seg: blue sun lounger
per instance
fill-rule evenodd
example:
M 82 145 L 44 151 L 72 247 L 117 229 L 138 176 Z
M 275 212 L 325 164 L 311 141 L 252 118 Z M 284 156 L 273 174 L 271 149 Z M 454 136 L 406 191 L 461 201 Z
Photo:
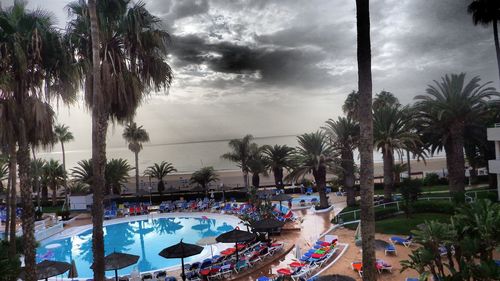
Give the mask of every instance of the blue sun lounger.
M 406 247 L 409 247 L 411 245 L 412 241 L 412 236 L 411 235 L 406 239 L 401 237 L 395 236 L 391 237 L 390 239 L 394 244 L 398 244 L 403 245 Z

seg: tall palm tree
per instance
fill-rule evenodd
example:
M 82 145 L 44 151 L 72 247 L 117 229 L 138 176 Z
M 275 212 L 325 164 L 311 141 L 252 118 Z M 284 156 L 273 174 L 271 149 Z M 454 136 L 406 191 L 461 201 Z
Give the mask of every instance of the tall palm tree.
M 144 172 L 145 175 L 151 177 L 155 178 L 158 180 L 157 189 L 161 196 L 162 193 L 165 189 L 165 184 L 163 180 L 163 178 L 167 176 L 169 174 L 177 171 L 178 170 L 174 168 L 173 164 L 165 161 L 162 161 L 160 164 L 156 163 L 152 166 L 147 167 L 147 168 Z
M 65 150 L 64 143 L 70 142 L 70 141 L 74 140 L 74 137 L 71 131 L 69 131 L 69 127 L 63 124 L 57 124 L 54 128 L 54 132 L 58 141 L 60 142 L 62 151 L 63 160 L 62 162 L 63 168 L 66 174 L 66 165 Z M 67 208 L 68 200 L 68 196 L 67 198 L 68 190 L 66 179 L 64 180 L 65 196 L 65 205 Z
M 360 143 L 359 147 L 360 157 L 360 184 L 361 206 L 361 225 L 363 264 L 363 280 L 377 280 L 377 275 L 375 265 L 374 236 L 375 228 L 373 204 L 373 177 L 374 172 L 373 157 L 373 128 L 372 105 L 372 86 L 371 63 L 370 16 L 369 0 L 356 0 L 357 36 L 358 87 L 359 91 L 359 109 L 360 135 Z
M 419 123 L 420 129 L 426 142 L 430 147 L 431 154 L 444 148 L 446 155 L 450 192 L 456 194 L 464 193 L 465 187 L 464 134 L 466 127 L 470 127 L 481 126 L 481 121 L 487 114 L 487 100 L 498 95 L 493 87 L 488 87 L 488 83 L 484 84 L 480 84 L 480 77 L 474 77 L 467 83 L 465 73 L 457 74 L 445 75 L 440 82 L 434 81 L 435 85 L 429 85 L 426 91 L 426 95 L 419 95 L 415 97 L 416 102 L 415 107 L 419 114 L 420 119 Z
M 334 148 L 340 152 L 342 172 L 342 179 L 343 185 L 347 193 L 347 205 L 352 206 L 356 205 L 355 196 L 355 191 L 354 187 L 355 183 L 355 167 L 353 151 L 358 147 L 359 141 L 359 124 L 350 117 L 340 117 L 336 120 L 330 119 L 326 122 L 326 126 L 322 127 L 326 134 L 329 138 Z
M 146 130 L 141 126 L 137 126 L 136 122 L 131 122 L 126 126 L 122 135 L 124 139 L 128 142 L 128 148 L 133 152 L 135 156 L 136 184 L 136 193 L 140 192 L 139 191 L 139 153 L 143 148 L 142 144 L 145 142 L 149 142 L 149 135 Z
M 492 24 L 493 28 L 494 41 L 497 59 L 497 63 L 499 70 L 499 77 L 500 75 L 500 47 L 498 29 L 498 22 L 500 19 L 500 2 L 496 0 L 473 0 L 468 7 L 468 11 L 472 16 L 473 21 L 475 25 L 481 24 L 485 26 Z
M 300 178 L 302 178 L 307 174 L 312 173 L 314 177 L 319 194 L 320 200 L 320 209 L 328 208 L 329 204 L 326 195 L 326 177 L 327 171 L 335 166 L 334 151 L 328 140 L 325 133 L 321 131 L 318 131 L 314 133 L 308 133 L 298 136 L 299 147 L 296 148 L 296 167 L 287 177 L 296 181 Z
M 215 182 L 219 180 L 218 176 L 215 171 L 213 167 L 209 166 L 210 167 L 204 167 L 198 170 L 193 173 L 189 181 L 193 184 L 197 184 L 202 187 L 205 191 L 206 195 L 208 194 L 208 186 L 211 182 Z
M 294 148 L 290 147 L 286 145 L 275 145 L 273 146 L 265 145 L 262 151 L 264 155 L 267 168 L 273 173 L 275 184 L 277 188 L 282 189 L 284 188 L 284 184 L 283 180 L 284 174 L 284 170 L 286 169 L 290 171 L 294 167 L 293 162 Z
M 53 141 L 53 126 L 54 112 L 50 106 L 50 101 L 57 97 L 64 103 L 73 102 L 78 84 L 78 74 L 72 63 L 72 55 L 62 39 L 62 35 L 54 26 L 50 14 L 40 9 L 31 12 L 25 8 L 25 2 L 15 0 L 13 6 L 0 11 L 0 19 L 2 31 L 0 36 L 1 54 L 2 61 L 0 65 L 0 82 L 2 103 L 8 103 L 9 126 L 0 130 L 9 129 L 15 141 L 9 143 L 14 148 L 17 141 L 17 160 L 23 211 L 22 220 L 26 276 L 29 281 L 35 280 L 35 248 L 34 225 L 34 210 L 31 197 L 30 172 L 30 145 L 50 145 Z
M 381 105 L 374 110 L 373 132 L 374 140 L 374 146 L 382 152 L 383 158 L 384 184 L 384 201 L 388 202 L 392 200 L 392 193 L 394 190 L 394 182 L 395 178 L 394 167 L 394 155 L 396 151 L 402 154 L 405 149 L 411 149 L 415 147 L 422 146 L 419 135 L 414 131 L 414 121 L 415 115 L 408 105 L 403 107 L 397 105 Z
M 57 191 L 59 186 L 63 185 L 66 177 L 64 169 L 62 165 L 57 160 L 51 159 L 45 163 L 42 170 L 45 177 L 47 181 L 47 185 L 52 191 L 52 206 L 55 206 L 57 202 Z
M 252 146 L 256 146 L 256 144 L 251 142 L 253 139 L 252 135 L 248 134 L 241 139 L 233 139 L 229 141 L 229 147 L 233 150 L 220 156 L 224 159 L 229 160 L 236 163 L 238 167 L 240 167 L 243 173 L 244 187 L 248 189 L 249 185 L 248 175 L 249 171 L 248 162 L 251 156 Z
M 168 34 L 160 27 L 160 19 L 152 15 L 145 7 L 145 2 L 133 2 L 126 0 L 101 0 L 97 2 L 93 0 L 88 0 L 88 5 L 82 0 L 68 4 L 68 9 L 72 18 L 68 25 L 69 40 L 73 43 L 74 51 L 77 55 L 85 81 L 85 101 L 92 110 L 93 133 L 92 146 L 94 166 L 94 193 L 93 227 L 94 280 L 100 281 L 104 280 L 104 245 L 102 227 L 103 212 L 102 205 L 102 193 L 105 184 L 104 173 L 106 162 L 106 134 L 109 120 L 115 120 L 121 123 L 128 122 L 143 99 L 144 95 L 152 90 L 157 91 L 169 86 L 172 80 L 172 72 L 166 61 Z

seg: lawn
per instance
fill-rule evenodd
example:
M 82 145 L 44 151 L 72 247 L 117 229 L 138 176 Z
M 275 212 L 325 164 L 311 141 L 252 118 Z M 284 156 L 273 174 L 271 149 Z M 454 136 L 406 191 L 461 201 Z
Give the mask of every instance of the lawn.
M 376 222 L 376 232 L 379 233 L 389 234 L 406 235 L 410 234 L 410 231 L 416 229 L 418 225 L 430 220 L 437 220 L 443 222 L 449 222 L 450 215 L 446 214 L 436 213 L 418 213 L 420 214 L 415 214 L 410 218 L 406 218 L 406 215 L 397 215 L 397 216 L 381 220 Z M 352 229 L 356 229 L 357 224 L 353 224 L 349 225 L 346 225 L 347 228 Z

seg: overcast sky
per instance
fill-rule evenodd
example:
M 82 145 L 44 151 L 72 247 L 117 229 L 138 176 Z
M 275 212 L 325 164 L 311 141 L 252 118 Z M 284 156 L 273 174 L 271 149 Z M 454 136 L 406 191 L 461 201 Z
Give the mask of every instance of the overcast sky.
M 175 79 L 168 93 L 156 93 L 138 111 L 136 120 L 150 132 L 152 144 L 232 138 L 251 133 L 256 136 L 288 135 L 314 131 L 327 119 L 342 115 L 341 106 L 347 94 L 357 88 L 355 0 L 249 0 L 245 1 L 213 0 L 145 0 L 150 11 L 162 19 L 164 27 L 172 37 L 171 53 L 168 60 L 174 72 Z M 404 103 L 410 103 L 415 95 L 423 93 L 427 84 L 447 73 L 466 72 L 470 75 L 480 75 L 483 81 L 492 81 L 498 86 L 492 28 L 473 25 L 466 9 L 469 0 L 383 0 L 371 2 L 373 73 L 374 93 L 384 90 L 392 92 Z M 90 115 L 79 105 L 69 108 L 59 107 L 59 121 L 70 126 L 78 140 L 67 145 L 69 150 L 90 149 Z M 68 1 L 60 0 L 29 0 L 29 8 L 45 8 L 54 14 L 60 27 L 66 27 L 67 14 L 64 8 Z M 124 147 L 124 142 L 121 138 L 121 127 L 110 128 L 109 147 Z M 9 1 L 0 0 L 5 8 Z

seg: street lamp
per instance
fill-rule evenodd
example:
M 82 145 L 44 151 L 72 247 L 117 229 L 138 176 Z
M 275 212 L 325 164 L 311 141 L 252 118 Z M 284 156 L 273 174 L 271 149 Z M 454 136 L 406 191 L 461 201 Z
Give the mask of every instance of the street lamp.
M 152 188 L 151 184 L 148 188 L 150 197 L 150 206 L 152 206 Z

